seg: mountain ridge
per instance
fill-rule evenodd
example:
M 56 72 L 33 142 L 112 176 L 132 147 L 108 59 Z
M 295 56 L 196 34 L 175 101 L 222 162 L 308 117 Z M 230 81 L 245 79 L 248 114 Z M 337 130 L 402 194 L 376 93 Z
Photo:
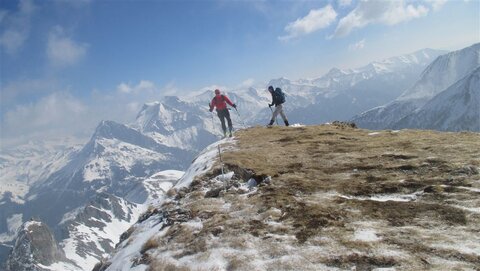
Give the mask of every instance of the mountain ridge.
M 474 234 L 479 228 L 478 218 L 480 182 L 478 180 L 480 165 L 475 159 L 480 140 L 478 133 L 445 133 L 430 131 L 372 131 L 352 128 L 351 125 L 337 123 L 332 125 L 264 128 L 259 127 L 238 131 L 233 139 L 227 139 L 213 144 L 203 151 L 190 167 L 185 176 L 169 191 L 169 199 L 152 207 L 127 233 L 112 256 L 97 265 L 97 270 L 154 270 L 158 269 L 187 270 L 195 269 L 222 270 L 282 269 L 295 270 L 323 270 L 428 269 L 435 270 L 475 268 L 480 262 L 480 238 Z M 218 149 L 222 151 L 220 161 Z

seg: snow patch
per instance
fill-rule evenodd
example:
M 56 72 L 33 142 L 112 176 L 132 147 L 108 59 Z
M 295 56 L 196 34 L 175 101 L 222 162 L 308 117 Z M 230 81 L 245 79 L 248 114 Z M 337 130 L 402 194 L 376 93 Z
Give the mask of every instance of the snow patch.
M 64 262 L 57 262 L 47 266 L 39 263 L 36 265 L 41 268 L 43 269 L 41 270 L 60 271 L 78 271 L 78 267 L 68 264 Z
M 373 242 L 381 240 L 382 239 L 378 237 L 375 230 L 371 229 L 356 229 L 354 235 L 353 240 L 358 241 L 369 242 Z
M 174 187 L 178 189 L 189 186 L 193 180 L 195 176 L 199 176 L 209 171 L 212 167 L 216 161 L 218 157 L 219 146 L 228 142 L 235 142 L 230 139 L 223 139 L 208 146 L 205 150 L 200 153 L 182 177 Z
M 417 192 L 409 194 L 382 194 L 370 196 L 358 196 L 340 195 L 338 196 L 346 199 L 363 200 L 368 200 L 382 202 L 391 201 L 402 202 L 406 202 L 418 200 L 416 199 L 423 194 L 423 191 L 419 191 L 421 192 Z

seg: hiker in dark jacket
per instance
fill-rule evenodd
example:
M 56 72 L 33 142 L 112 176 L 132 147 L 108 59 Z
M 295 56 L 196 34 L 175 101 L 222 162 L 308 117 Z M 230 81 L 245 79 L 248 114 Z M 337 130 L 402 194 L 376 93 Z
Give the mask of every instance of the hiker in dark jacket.
M 272 126 L 274 122 L 278 115 L 279 114 L 280 114 L 286 126 L 289 126 L 289 123 L 283 109 L 283 104 L 285 100 L 284 98 L 279 97 L 279 94 L 274 90 L 273 86 L 269 86 L 268 89 L 272 96 L 272 102 L 273 103 L 269 104 L 270 109 L 273 105 L 275 105 L 275 109 L 272 113 L 272 117 L 268 126 Z
M 224 137 L 226 137 L 226 131 L 225 118 L 227 119 L 229 130 L 229 135 L 231 138 L 232 134 L 233 127 L 228 108 L 227 107 L 227 103 L 231 106 L 235 108 L 236 108 L 236 105 L 230 101 L 230 99 L 225 95 L 221 94 L 219 89 L 215 89 L 215 96 L 209 105 L 210 106 L 210 110 L 208 111 L 212 112 L 215 107 L 216 107 L 217 114 L 221 122 Z

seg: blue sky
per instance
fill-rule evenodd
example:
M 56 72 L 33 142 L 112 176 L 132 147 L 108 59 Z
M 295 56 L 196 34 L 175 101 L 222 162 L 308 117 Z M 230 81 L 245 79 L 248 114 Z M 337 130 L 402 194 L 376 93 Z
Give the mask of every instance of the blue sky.
M 229 89 L 254 84 L 265 84 L 271 79 L 283 76 L 293 79 L 318 77 L 333 67 L 352 68 L 366 64 L 371 61 L 412 52 L 424 48 L 455 50 L 480 41 L 480 0 L 463 1 L 428 0 L 368 1 L 347 0 L 303 1 L 208 1 L 200 0 L 192 1 L 116 0 L 100 1 L 86 0 L 68 1 L 2 0 L 0 4 L 1 100 L 1 112 L 2 138 L 14 136 L 46 132 L 57 134 L 75 130 L 69 123 L 88 119 L 88 127 L 95 125 L 99 117 L 122 121 L 134 118 L 135 106 L 166 94 L 184 93 L 215 85 Z M 121 110 L 128 105 L 131 110 Z

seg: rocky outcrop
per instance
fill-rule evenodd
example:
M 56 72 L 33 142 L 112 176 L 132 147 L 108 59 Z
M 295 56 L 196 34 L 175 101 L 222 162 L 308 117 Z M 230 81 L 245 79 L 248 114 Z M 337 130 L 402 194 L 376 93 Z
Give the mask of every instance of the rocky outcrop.
M 48 226 L 41 222 L 32 220 L 23 224 L 16 240 L 15 245 L 7 263 L 7 270 L 12 271 L 25 271 L 48 270 L 48 266 L 58 262 L 66 260 L 64 252 L 59 247 Z

